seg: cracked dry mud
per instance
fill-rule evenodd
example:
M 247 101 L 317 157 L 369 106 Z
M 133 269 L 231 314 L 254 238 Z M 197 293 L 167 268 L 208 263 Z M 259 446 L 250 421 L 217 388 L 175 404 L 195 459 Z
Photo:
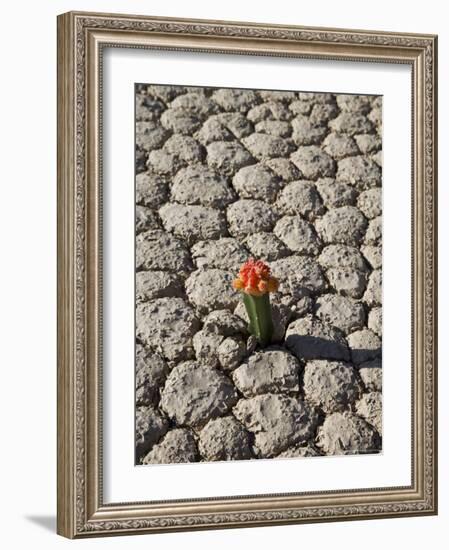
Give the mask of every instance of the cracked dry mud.
M 336 454 L 376 453 L 381 449 L 382 399 L 382 280 L 381 97 L 372 96 L 140 85 L 136 86 L 136 464 L 321 456 Z M 279 292 L 271 295 L 275 327 L 274 342 L 263 350 L 247 332 L 247 319 L 240 295 L 230 286 L 241 264 L 252 256 L 267 261 L 280 283 Z

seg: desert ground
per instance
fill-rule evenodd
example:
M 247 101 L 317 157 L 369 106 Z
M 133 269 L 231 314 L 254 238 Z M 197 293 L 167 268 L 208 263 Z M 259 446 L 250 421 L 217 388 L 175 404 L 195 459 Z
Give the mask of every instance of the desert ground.
M 136 86 L 136 464 L 303 457 L 380 452 L 382 440 L 382 206 L 381 97 L 337 94 L 200 88 L 143 84 Z M 265 260 L 280 283 L 279 291 L 271 295 L 275 332 L 271 346 L 262 349 L 247 331 L 247 317 L 240 293 L 231 286 L 241 264 L 251 257 Z

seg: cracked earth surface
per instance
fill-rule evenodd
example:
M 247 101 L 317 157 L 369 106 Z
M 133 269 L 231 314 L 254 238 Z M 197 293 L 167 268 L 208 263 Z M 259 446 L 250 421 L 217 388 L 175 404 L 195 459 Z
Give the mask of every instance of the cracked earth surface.
M 200 88 L 178 86 L 140 85 L 136 86 L 136 464 L 299 457 L 380 452 L 382 434 L 382 238 L 381 97 L 295 92 Z M 261 350 L 247 331 L 247 317 L 240 295 L 230 286 L 241 264 L 251 256 L 267 261 L 280 283 L 279 292 L 271 295 L 275 331 L 273 345 Z

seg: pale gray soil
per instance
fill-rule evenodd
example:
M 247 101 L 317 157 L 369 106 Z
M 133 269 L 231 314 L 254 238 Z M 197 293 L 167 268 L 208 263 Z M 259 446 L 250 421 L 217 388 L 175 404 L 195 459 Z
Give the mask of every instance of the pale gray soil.
M 371 453 L 381 450 L 382 398 L 382 282 L 381 97 L 140 85 L 136 93 L 136 462 L 140 464 Z M 272 296 L 276 342 L 262 351 L 246 331 L 246 314 L 240 296 L 230 286 L 241 264 L 251 256 L 265 259 L 280 282 L 279 292 Z

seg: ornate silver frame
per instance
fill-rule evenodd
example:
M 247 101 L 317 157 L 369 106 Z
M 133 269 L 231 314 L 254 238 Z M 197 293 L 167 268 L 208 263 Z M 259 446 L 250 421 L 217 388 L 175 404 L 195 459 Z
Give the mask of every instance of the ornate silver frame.
M 436 180 L 437 36 L 213 21 L 70 12 L 58 17 L 58 533 L 71 538 L 91 536 L 254 526 L 295 523 L 437 514 L 437 358 L 437 299 Z M 103 504 L 102 493 L 101 402 L 101 161 L 100 125 L 101 51 L 104 46 L 168 49 L 337 60 L 368 61 L 409 64 L 412 68 L 413 126 L 413 259 L 412 263 L 413 303 L 412 472 L 412 485 L 405 487 L 279 495 L 219 498 L 185 501 Z

